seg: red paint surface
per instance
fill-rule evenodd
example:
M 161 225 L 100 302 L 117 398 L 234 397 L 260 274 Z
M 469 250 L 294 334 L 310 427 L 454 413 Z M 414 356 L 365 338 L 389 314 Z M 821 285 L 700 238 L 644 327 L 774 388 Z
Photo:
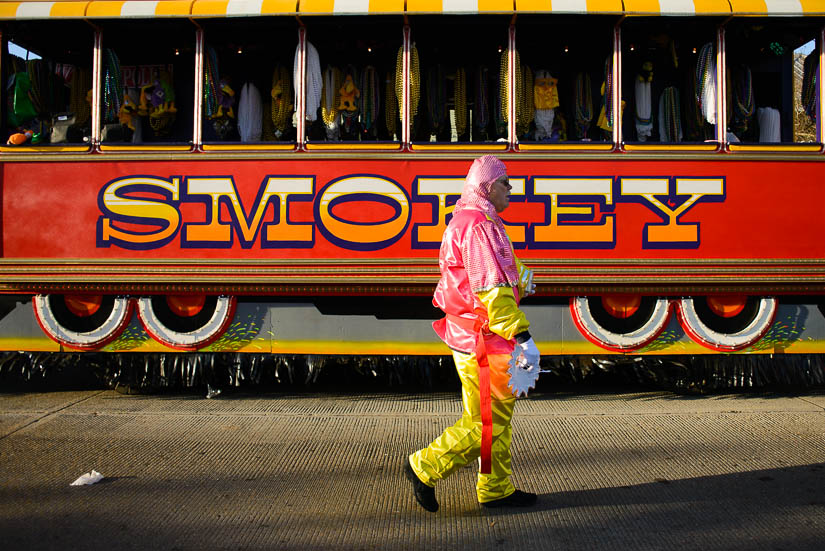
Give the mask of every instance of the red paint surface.
M 96 223 L 101 214 L 97 204 L 99 191 L 112 179 L 139 174 L 164 177 L 232 175 L 245 207 L 249 210 L 263 181 L 267 175 L 303 175 L 316 177 L 316 193 L 331 181 L 347 174 L 373 174 L 392 179 L 409 193 L 416 176 L 464 176 L 471 161 L 307 160 L 270 161 L 64 162 L 8 163 L 2 166 L 2 195 L 3 257 L 57 259 L 79 258 L 184 259 L 380 258 L 437 258 L 437 249 L 412 250 L 411 233 L 415 223 L 431 223 L 434 213 L 429 203 L 412 204 L 410 224 L 400 241 L 376 251 L 352 251 L 332 244 L 316 229 L 313 249 L 261 249 L 259 240 L 249 249 L 241 248 L 237 240 L 230 249 L 181 249 L 179 236 L 161 248 L 144 251 L 96 246 Z M 701 245 L 695 249 L 643 249 L 642 240 L 643 224 L 662 222 L 653 210 L 636 203 L 616 203 L 616 245 L 610 249 L 519 249 L 521 258 L 644 259 L 677 258 L 753 258 L 760 259 L 825 258 L 825 218 L 821 212 L 825 193 L 825 164 L 820 162 L 714 161 L 639 161 L 620 159 L 612 160 L 562 161 L 507 160 L 510 177 L 553 176 L 641 176 L 726 177 L 726 197 L 723 203 L 698 203 L 682 217 L 681 223 L 700 222 Z M 536 203 L 519 203 L 516 196 L 502 217 L 510 223 L 544 223 L 544 205 Z M 313 222 L 312 203 L 294 202 L 289 209 L 291 223 Z M 202 205 L 182 205 L 181 212 L 186 221 L 204 221 Z M 378 212 L 364 216 L 367 221 L 383 220 L 392 210 L 381 206 Z M 274 216 L 270 205 L 263 220 L 271 221 Z M 357 207 L 342 205 L 341 211 Z

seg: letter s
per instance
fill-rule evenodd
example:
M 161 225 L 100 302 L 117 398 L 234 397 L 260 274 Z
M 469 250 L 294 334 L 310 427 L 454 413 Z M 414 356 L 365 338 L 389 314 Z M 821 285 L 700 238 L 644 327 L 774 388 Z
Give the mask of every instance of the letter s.
M 141 250 L 160 248 L 172 240 L 179 229 L 181 218 L 179 211 L 172 203 L 179 201 L 180 178 L 174 178 L 169 180 L 147 176 L 130 176 L 113 180 L 101 189 L 98 198 L 98 203 L 102 216 L 98 219 L 97 230 L 97 247 L 108 247 L 113 244 L 126 249 Z M 151 229 L 140 230 L 137 226 L 147 226 Z M 150 195 L 162 196 L 156 198 Z

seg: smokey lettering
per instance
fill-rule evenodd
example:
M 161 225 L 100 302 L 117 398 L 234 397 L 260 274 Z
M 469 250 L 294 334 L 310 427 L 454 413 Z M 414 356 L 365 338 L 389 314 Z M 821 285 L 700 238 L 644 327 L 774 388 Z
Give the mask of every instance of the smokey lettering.
M 267 175 L 260 181 L 254 201 L 244 205 L 233 176 L 175 176 L 131 175 L 112 180 L 102 187 L 97 197 L 100 213 L 96 226 L 96 243 L 99 248 L 116 247 L 133 250 L 152 250 L 170 246 L 177 239 L 182 249 L 248 249 L 254 246 L 275 249 L 312 249 L 317 241 L 316 228 L 326 241 L 343 250 L 380 251 L 401 242 L 413 249 L 437 249 L 465 179 L 460 176 L 415 176 L 407 188 L 387 176 L 371 174 L 350 174 L 329 181 L 318 187 L 314 175 Z M 725 177 L 635 176 L 564 177 L 535 175 L 511 177 L 512 200 L 541 206 L 542 217 L 505 224 L 515 248 L 530 249 L 614 249 L 617 229 L 621 224 L 637 225 L 639 242 L 643 249 L 696 249 L 701 243 L 701 204 L 725 202 Z M 379 203 L 391 208 L 393 214 L 387 219 L 367 223 L 347 220 L 335 214 L 335 205 L 358 202 L 366 210 Z M 639 203 L 661 221 L 643 223 L 620 210 L 623 203 Z M 312 219 L 295 219 L 290 208 L 299 202 L 312 203 Z M 188 209 L 186 218 L 182 205 L 201 205 L 201 209 Z M 681 219 L 692 212 L 690 223 Z

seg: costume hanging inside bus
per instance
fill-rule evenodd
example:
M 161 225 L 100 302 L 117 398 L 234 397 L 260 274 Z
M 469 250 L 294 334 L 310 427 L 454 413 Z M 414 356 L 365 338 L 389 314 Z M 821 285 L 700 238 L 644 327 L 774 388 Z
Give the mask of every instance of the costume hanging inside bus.
M 529 364 L 538 366 L 539 354 L 527 330 L 529 323 L 518 305 L 520 298 L 532 291 L 532 274 L 516 257 L 502 222 L 488 197 L 494 182 L 507 174 L 504 164 L 494 156 L 485 156 L 474 162 L 467 176 L 461 197 L 455 207 L 453 217 L 443 237 L 439 261 L 441 277 L 432 302 L 446 313 L 446 317 L 432 324 L 438 335 L 452 350 L 462 387 L 463 414 L 460 420 L 425 448 L 411 455 L 405 471 L 413 485 L 419 504 L 433 512 L 439 508 L 431 489 L 439 481 L 481 455 L 481 466 L 477 484 L 477 499 L 484 505 L 502 501 L 509 496 L 522 501 L 508 505 L 527 505 L 535 502 L 535 495 L 516 491 L 511 481 L 510 424 L 515 398 L 508 388 L 510 359 L 515 346 L 521 347 Z

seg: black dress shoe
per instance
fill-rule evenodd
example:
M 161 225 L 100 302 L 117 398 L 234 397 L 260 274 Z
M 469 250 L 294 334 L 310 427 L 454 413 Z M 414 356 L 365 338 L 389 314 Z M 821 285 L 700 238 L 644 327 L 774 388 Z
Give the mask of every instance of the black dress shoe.
M 416 501 L 426 510 L 430 512 L 435 512 L 439 509 L 439 505 L 435 497 L 434 488 L 427 485 L 420 480 L 413 470 L 408 459 L 404 459 L 404 473 L 406 477 L 412 485 Z
M 537 501 L 537 495 L 533 493 L 525 492 L 516 489 L 515 492 L 506 497 L 499 499 L 481 503 L 481 505 L 487 508 L 510 507 L 528 507 L 534 505 Z

